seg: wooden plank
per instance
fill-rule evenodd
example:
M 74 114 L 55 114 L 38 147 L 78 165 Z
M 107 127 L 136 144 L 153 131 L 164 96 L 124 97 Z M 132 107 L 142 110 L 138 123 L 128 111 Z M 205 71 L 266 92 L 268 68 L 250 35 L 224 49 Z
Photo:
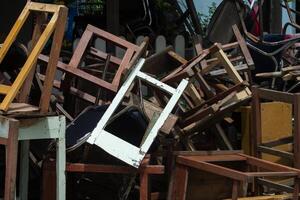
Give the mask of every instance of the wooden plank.
M 28 9 L 32 11 L 47 12 L 55 13 L 59 11 L 60 9 L 64 7 L 65 6 L 61 6 L 53 4 L 49 4 L 33 2 L 30 2 L 28 5 Z
M 257 92 L 260 99 L 270 100 L 283 102 L 288 103 L 293 103 L 294 99 L 294 94 L 289 93 L 285 92 L 276 91 L 268 89 L 260 88 L 258 88 Z
M 16 179 L 17 169 L 18 141 L 18 137 L 19 121 L 11 119 L 9 121 L 8 140 L 7 139 L 6 153 L 6 164 L 5 177 L 4 196 L 4 200 L 13 200 L 15 199 L 16 187 Z
M 6 85 L 1 84 L 0 87 L 0 94 L 6 94 L 10 91 L 11 87 Z
M 41 114 L 42 113 L 44 113 L 48 112 L 50 101 L 53 84 L 56 72 L 57 64 L 59 57 L 63 39 L 68 12 L 68 10 L 65 6 L 60 8 L 58 14 L 58 19 L 55 30 L 52 43 L 50 55 L 50 59 L 47 66 L 46 77 L 43 87 L 39 105 Z
M 256 177 L 294 177 L 298 175 L 298 173 L 296 172 L 247 172 L 245 173 L 247 176 Z
M 239 185 L 239 181 L 235 180 L 233 180 L 232 193 L 232 200 L 237 200 L 238 198 L 238 193 Z
M 233 81 L 234 82 L 237 84 L 242 83 L 243 81 L 243 80 L 234 67 L 222 49 L 220 49 L 216 54 L 216 56 L 224 66 L 228 74 Z M 246 95 L 250 96 L 251 94 L 251 90 L 250 92 L 249 88 L 245 88 Z M 245 98 L 244 96 L 241 98 Z
M 247 197 L 242 198 L 238 198 L 238 200 L 286 200 L 291 199 L 292 195 L 288 194 L 284 194 L 286 195 L 275 195 L 263 196 Z M 228 200 L 232 200 L 230 199 L 225 199 Z
M 293 168 L 282 165 L 268 161 L 260 159 L 254 157 L 248 156 L 244 154 L 238 154 L 245 157 L 246 159 L 247 157 L 247 163 L 249 163 L 251 165 L 256 166 L 260 168 L 276 172 L 277 171 L 281 171 L 290 172 L 288 171 L 297 172 L 300 176 L 300 170 Z
M 150 174 L 164 174 L 164 166 L 160 165 L 157 165 L 141 166 L 138 170 L 134 168 L 126 166 L 106 165 L 93 164 L 73 163 L 67 163 L 66 167 L 66 171 L 71 172 L 78 173 L 76 172 L 93 173 L 112 173 L 123 174 L 134 173 L 138 172 L 143 171 Z
M 170 184 L 169 192 L 168 196 L 168 200 L 185 200 L 186 198 L 186 193 L 188 181 L 188 169 L 186 166 L 182 165 L 176 165 L 174 170 L 173 171 L 172 178 Z
M 100 38 L 102 38 L 108 40 L 117 46 L 128 49 L 132 49 L 134 51 L 139 51 L 139 46 L 138 46 L 127 41 L 110 33 L 100 29 L 94 26 L 90 25 L 88 25 L 86 29 L 92 32 L 98 36 Z
M 110 90 L 116 92 L 118 88 L 115 86 L 107 82 L 92 75 L 84 71 L 74 67 L 72 67 L 63 63 L 59 61 L 57 63 L 57 67 L 61 70 L 65 72 L 67 72 L 76 75 L 76 76 L 88 81 L 99 86 Z M 42 61 L 48 62 L 49 58 L 47 56 L 40 54 L 39 57 L 39 59 L 44 60 Z
M 220 166 L 210 163 L 203 161 L 199 161 L 197 157 L 196 158 L 192 158 L 188 157 L 178 156 L 176 162 L 182 165 L 194 168 L 216 174 L 222 176 L 230 178 L 234 180 L 245 181 L 250 181 L 252 180 L 248 178 L 248 176 L 243 173 L 236 170 L 235 170 Z
M 250 69 L 254 67 L 254 62 L 248 48 L 244 38 L 243 37 L 240 32 L 237 26 L 238 25 L 234 25 L 232 28 L 239 45 L 245 59 L 247 64 Z

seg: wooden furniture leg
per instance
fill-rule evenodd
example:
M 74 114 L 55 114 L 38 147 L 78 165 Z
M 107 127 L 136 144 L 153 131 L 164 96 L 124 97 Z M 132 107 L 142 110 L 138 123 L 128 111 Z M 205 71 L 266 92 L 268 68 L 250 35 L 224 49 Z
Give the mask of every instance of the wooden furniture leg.
M 298 200 L 299 198 L 299 194 L 300 180 L 299 178 L 295 178 L 294 181 L 294 189 L 293 196 L 293 200 Z
M 294 97 L 294 103 L 293 107 L 294 111 L 294 117 L 295 123 L 294 127 L 293 144 L 294 162 L 294 167 L 298 169 L 300 169 L 300 146 L 299 142 L 300 138 L 300 95 L 298 94 L 297 93 Z
M 16 177 L 18 148 L 18 132 L 19 122 L 16 120 L 10 120 L 9 123 L 9 127 L 8 138 L 6 144 L 6 162 L 5 179 L 5 183 L 4 200 L 14 200 L 15 198 L 15 189 Z
M 185 200 L 186 198 L 186 191 L 188 179 L 188 168 L 182 165 L 176 165 L 173 180 L 174 181 L 172 184 L 172 190 L 169 200 Z
M 65 189 L 65 167 L 66 163 L 65 148 L 65 117 L 61 116 L 53 116 L 36 118 L 23 118 L 25 119 L 18 118 L 18 120 L 11 118 L 0 116 L 0 145 L 6 145 L 6 162 L 5 179 L 4 200 L 16 200 L 16 177 L 18 153 L 18 141 L 21 141 L 20 170 L 20 179 L 19 199 L 26 200 L 28 197 L 28 188 L 29 166 L 29 140 L 46 139 L 57 139 L 57 200 L 66 200 Z
M 238 193 L 239 185 L 239 181 L 235 180 L 233 180 L 232 193 L 232 200 L 238 200 Z
M 143 170 L 140 174 L 140 200 L 146 200 L 150 199 L 149 196 L 150 196 L 149 193 L 149 180 L 148 173 Z
M 66 179 L 65 175 L 66 163 L 66 153 L 65 134 L 65 126 L 63 126 L 60 131 L 59 134 L 59 138 L 58 138 L 56 143 L 57 147 L 56 154 L 57 159 L 56 160 L 56 186 L 57 184 L 56 191 L 56 199 L 59 200 L 65 200 L 66 198 Z
M 23 140 L 25 141 L 20 141 L 21 144 L 20 149 L 20 171 L 19 190 L 19 198 L 22 200 L 27 200 L 28 198 L 28 189 L 29 171 L 29 151 L 30 141 L 28 140 Z

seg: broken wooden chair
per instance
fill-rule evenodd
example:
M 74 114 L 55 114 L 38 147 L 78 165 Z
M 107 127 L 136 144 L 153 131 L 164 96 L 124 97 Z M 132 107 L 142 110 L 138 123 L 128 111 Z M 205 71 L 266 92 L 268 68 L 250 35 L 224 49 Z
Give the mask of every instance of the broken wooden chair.
M 288 190 L 284 187 L 275 187 L 271 181 L 264 179 L 270 177 L 290 177 L 294 179 L 294 187 L 289 187 L 288 193 L 292 191 L 293 195 L 292 199 L 297 200 L 299 196 L 299 179 L 300 171 L 297 169 L 274 163 L 253 157 L 240 153 L 229 151 L 217 151 L 213 152 L 179 152 L 176 157 L 175 168 L 170 183 L 168 199 L 178 199 L 183 200 L 188 198 L 187 193 L 188 187 L 189 171 L 193 170 L 197 170 L 210 173 L 212 175 L 217 175 L 232 180 L 232 186 L 231 199 L 236 200 L 240 197 L 246 196 L 249 188 L 252 193 L 260 194 L 257 186 L 262 185 L 268 188 L 272 188 L 278 191 L 284 192 Z M 241 167 L 237 168 L 229 165 L 229 163 L 240 163 Z M 253 189 L 247 187 L 251 184 L 254 185 Z M 201 199 L 201 195 L 196 199 Z
M 299 128 L 300 121 L 299 114 L 299 104 L 300 94 L 298 93 L 293 94 L 291 93 L 281 92 L 273 90 L 260 88 L 256 87 L 252 87 L 253 94 L 252 101 L 252 115 L 253 119 L 252 130 L 252 143 L 253 155 L 259 158 L 264 154 L 275 155 L 275 156 L 291 160 L 295 164 L 292 166 L 300 170 L 300 158 L 299 151 L 300 153 L 300 148 L 298 144 L 300 135 Z M 288 137 L 278 138 L 275 140 L 266 142 L 262 142 L 262 130 L 261 126 L 262 122 L 261 117 L 261 102 L 264 100 L 282 102 L 286 103 L 291 105 L 293 110 L 293 116 L 294 126 L 292 135 Z M 285 144 L 293 144 L 292 152 L 284 151 L 279 149 L 278 147 Z
M 52 87 L 58 59 L 63 37 L 67 14 L 67 8 L 63 6 L 36 3 L 32 2 L 28 2 L 17 20 L 3 44 L 2 48 L 0 50 L 0 63 L 4 59 L 9 49 L 15 40 L 23 25 L 28 17 L 32 13 L 38 13 L 38 19 L 34 29 L 33 41 L 32 48 L 25 63 L 20 69 L 19 74 L 13 82 L 11 86 L 2 84 L 0 86 L 0 93 L 4 95 L 4 97 L 0 105 L 0 111 L 7 112 L 15 99 L 18 95 L 18 103 L 27 103 L 27 99 L 29 94 L 38 56 L 43 49 L 53 33 L 54 33 L 52 45 L 44 83 L 38 111 L 42 113 L 48 112 Z M 48 13 L 52 14 L 50 20 L 44 30 L 42 29 L 43 23 L 44 13 Z
M 168 76 L 162 80 L 173 84 L 181 78 L 188 77 L 191 83 L 193 83 L 193 90 L 186 90 L 185 93 L 188 98 L 183 98 L 187 101 L 185 108 L 182 113 L 179 123 L 180 129 L 186 134 L 182 133 L 181 135 L 190 135 L 198 131 L 205 123 L 201 122 L 218 122 L 226 115 L 225 111 L 231 112 L 239 106 L 247 102 L 251 96 L 251 92 L 235 68 L 230 61 L 220 45 L 215 44 L 211 49 L 201 51 L 201 54 L 199 55 L 187 64 L 178 68 Z M 208 55 L 214 55 L 216 58 L 216 62 L 220 63 L 228 77 L 232 80 L 233 85 L 227 87 L 223 86 L 221 91 L 217 91 L 207 82 L 206 77 L 208 73 L 216 67 L 216 64 L 205 65 L 201 70 L 202 63 Z M 227 148 L 232 149 L 231 145 L 225 141 Z M 224 141 L 225 138 L 225 134 L 221 134 Z M 217 130 L 221 130 L 219 125 Z M 187 89 L 191 89 L 192 85 Z M 199 63 L 201 66 L 198 66 Z
M 16 198 L 16 183 L 18 156 L 18 147 L 19 141 L 21 141 L 20 172 L 20 184 L 19 197 L 26 200 L 28 198 L 29 160 L 29 141 L 40 139 L 56 139 L 57 151 L 57 200 L 65 200 L 65 140 L 65 118 L 62 116 L 48 116 L 49 110 L 50 99 L 56 68 L 56 64 L 58 60 L 64 33 L 68 10 L 65 6 L 40 3 L 28 1 L 20 15 L 3 44 L 0 50 L 0 62 L 3 61 L 25 22 L 31 14 L 36 14 L 37 18 L 33 33 L 32 44 L 27 59 L 13 82 L 11 86 L 2 84 L 0 86 L 0 93 L 4 95 L 2 102 L 0 104 L 0 110 L 7 116 L 1 116 L 1 126 L 0 144 L 6 146 L 6 160 L 4 200 L 12 200 Z M 53 34 L 52 44 L 43 87 L 38 107 L 27 104 L 37 59 L 39 55 L 52 35 Z M 44 24 L 47 20 L 46 16 L 49 16 L 49 21 L 44 28 Z M 17 103 L 11 103 L 17 98 Z
M 57 66 L 60 71 L 66 72 L 64 79 L 62 81 L 58 80 L 53 84 L 65 93 L 65 97 L 67 98 L 68 94 L 72 94 L 78 97 L 94 104 L 100 104 L 102 99 L 105 102 L 112 100 L 102 94 L 107 91 L 114 94 L 118 91 L 122 72 L 126 69 L 130 69 L 135 61 L 145 54 L 146 50 L 147 50 L 148 38 L 145 38 L 144 42 L 139 46 L 133 44 L 114 35 L 104 31 L 91 25 L 88 25 L 79 42 L 68 65 L 62 62 L 58 62 Z M 123 50 L 125 55 L 116 55 L 99 50 L 91 45 L 94 39 L 100 39 L 105 41 L 107 46 L 112 45 L 119 48 L 119 52 Z M 90 90 L 96 90 L 92 94 L 86 90 L 84 86 L 80 87 L 80 85 L 72 82 L 73 78 L 78 78 L 93 85 L 88 87 Z M 44 55 L 40 55 L 39 58 L 41 61 L 48 62 L 48 57 Z M 43 80 L 44 76 L 39 73 L 39 77 Z M 90 89 L 95 86 L 96 86 L 96 89 Z
M 136 64 L 122 86 L 113 100 L 111 104 L 102 117 L 93 131 L 90 137 L 87 141 L 88 143 L 97 145 L 98 146 L 110 154 L 132 166 L 139 167 L 140 163 L 150 147 L 158 132 L 173 109 L 187 85 L 189 81 L 183 79 L 179 85 L 176 89 L 168 85 L 163 83 L 148 75 L 140 71 L 144 64 L 145 59 L 140 59 Z M 160 114 L 156 114 L 150 121 L 144 137 L 140 147 L 137 147 L 113 135 L 105 130 L 107 123 L 114 113 L 124 97 L 132 88 L 133 83 L 136 79 L 140 79 L 144 82 L 153 86 L 171 95 L 171 97 L 165 108 Z
M 103 164 L 96 164 L 74 163 L 66 163 L 66 172 L 71 173 L 95 173 L 100 174 L 98 173 L 113 174 L 139 174 L 140 183 L 139 194 L 139 200 L 150 200 L 154 197 L 159 195 L 159 193 L 152 193 L 150 189 L 151 179 L 151 175 L 159 175 L 164 174 L 164 165 L 154 165 L 149 163 L 149 157 L 146 156 L 142 162 L 142 163 L 138 169 L 128 166 L 109 165 Z M 50 161 L 51 160 L 46 160 L 43 166 L 43 191 L 41 199 L 46 200 L 53 200 L 55 197 L 55 191 L 53 190 L 55 182 L 55 176 L 52 175 L 55 173 L 55 163 Z

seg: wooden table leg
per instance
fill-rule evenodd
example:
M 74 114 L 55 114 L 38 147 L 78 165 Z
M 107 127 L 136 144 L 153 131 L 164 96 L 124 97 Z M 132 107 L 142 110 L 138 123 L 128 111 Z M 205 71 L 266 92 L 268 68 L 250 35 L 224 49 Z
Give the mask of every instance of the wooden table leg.
M 188 177 L 188 168 L 184 166 L 180 165 L 177 164 L 173 173 L 174 173 L 170 183 L 171 184 L 170 193 L 168 199 L 171 200 L 185 200 L 186 198 L 186 192 Z
M 22 140 L 24 141 L 20 141 L 21 145 L 20 154 L 20 171 L 19 190 L 19 195 L 21 200 L 27 200 L 28 198 L 28 188 L 29 170 L 29 149 L 30 141 L 28 140 Z
M 294 189 L 293 196 L 293 200 L 298 200 L 299 198 L 299 194 L 300 180 L 299 178 L 295 178 L 294 181 Z
M 18 139 L 19 121 L 13 119 L 9 121 L 9 129 L 7 142 L 6 149 L 6 160 L 5 185 L 4 200 L 14 200 L 15 196 L 16 180 L 17 160 L 18 156 Z
M 143 170 L 140 174 L 140 200 L 146 200 L 150 199 L 149 196 L 149 184 L 148 186 L 149 180 L 148 173 L 147 173 L 144 171 Z
M 61 124 L 60 132 L 60 136 L 57 140 L 56 161 L 56 184 L 57 188 L 56 193 L 56 199 L 59 200 L 65 200 L 66 198 L 66 179 L 65 175 L 66 161 L 66 153 L 65 134 L 65 123 L 64 120 Z
M 239 181 L 235 180 L 233 180 L 232 193 L 232 200 L 238 200 L 238 195 L 239 185 Z

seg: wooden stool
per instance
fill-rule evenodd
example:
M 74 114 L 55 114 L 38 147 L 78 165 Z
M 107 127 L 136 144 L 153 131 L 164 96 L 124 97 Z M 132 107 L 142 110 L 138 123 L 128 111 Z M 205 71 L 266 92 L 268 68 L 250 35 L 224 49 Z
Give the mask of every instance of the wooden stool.
M 57 200 L 65 200 L 65 134 L 65 116 L 49 116 L 30 118 L 22 118 L 16 119 L 3 116 L 0 116 L 0 144 L 6 146 L 6 161 L 5 184 L 4 200 L 14 200 L 16 195 L 16 181 L 18 150 L 18 141 L 21 141 L 20 160 L 20 190 L 19 195 L 21 200 L 27 200 L 28 196 L 28 185 L 29 163 L 29 141 L 39 139 L 56 139 L 57 149 L 57 195 Z

